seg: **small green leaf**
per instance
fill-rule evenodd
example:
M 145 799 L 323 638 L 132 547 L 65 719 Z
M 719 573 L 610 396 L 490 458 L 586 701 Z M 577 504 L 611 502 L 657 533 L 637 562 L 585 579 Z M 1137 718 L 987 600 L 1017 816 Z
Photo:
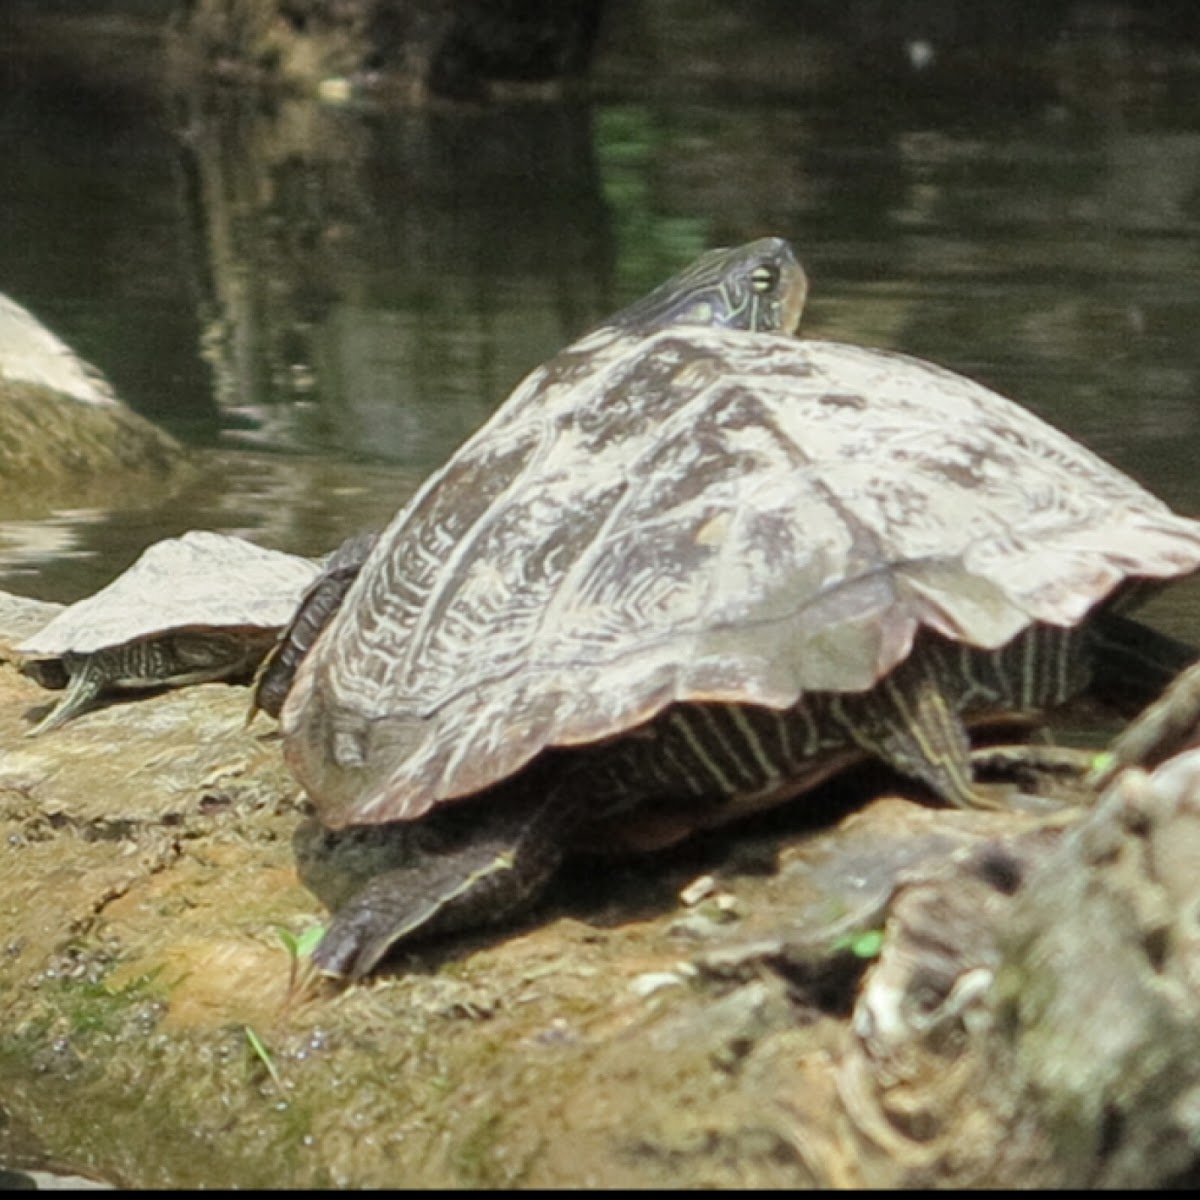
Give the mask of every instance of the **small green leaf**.
M 244 1025 L 244 1031 L 247 1041 L 255 1055 L 264 1066 L 275 1085 L 280 1091 L 284 1091 L 284 1084 L 270 1054 L 265 1045 L 254 1030 L 248 1025 Z
M 296 956 L 302 958 L 310 957 L 325 934 L 326 928 L 322 923 L 308 927 L 296 940 Z
M 881 951 L 885 932 L 881 929 L 871 929 L 848 934 L 838 940 L 834 945 L 835 950 L 847 949 L 858 958 L 869 959 L 877 957 Z
M 299 935 L 295 934 L 289 929 L 283 926 L 276 926 L 276 931 L 280 941 L 292 959 L 296 960 L 310 957 L 324 935 L 326 927 L 322 924 L 316 924 L 308 928 Z

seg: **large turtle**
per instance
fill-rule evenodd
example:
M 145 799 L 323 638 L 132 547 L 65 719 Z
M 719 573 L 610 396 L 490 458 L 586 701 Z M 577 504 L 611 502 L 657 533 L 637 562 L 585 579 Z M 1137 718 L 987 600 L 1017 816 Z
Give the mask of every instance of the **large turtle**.
M 250 675 L 270 649 L 320 569 L 315 561 L 258 546 L 238 537 L 207 531 L 193 531 L 150 545 L 134 564 L 101 590 L 63 610 L 15 649 L 27 658 L 20 669 L 47 688 L 66 689 L 63 698 L 28 733 L 37 734 L 59 727 L 88 708 L 106 691 L 183 685 Z
M 281 715 L 287 760 L 331 829 L 462 817 L 451 848 L 376 875 L 339 908 L 314 957 L 328 974 L 359 977 L 401 938 L 504 918 L 537 894 L 572 847 L 659 844 L 802 793 L 853 758 L 875 756 L 957 806 L 1002 803 L 973 778 L 965 726 L 1043 710 L 1087 688 L 1106 644 L 1136 650 L 1141 627 L 1107 614 L 1133 583 L 1178 577 L 1200 566 L 1200 523 L 1178 516 L 1117 470 L 1012 402 L 947 370 L 895 353 L 793 337 L 806 293 L 805 276 L 786 241 L 769 239 L 711 254 L 531 372 L 499 410 L 423 487 L 385 530 L 342 605 L 300 667 Z

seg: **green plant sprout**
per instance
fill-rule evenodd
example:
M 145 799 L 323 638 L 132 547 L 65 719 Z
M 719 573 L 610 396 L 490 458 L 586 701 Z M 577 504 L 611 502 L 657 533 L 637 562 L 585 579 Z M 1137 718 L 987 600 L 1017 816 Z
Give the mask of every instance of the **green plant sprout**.
M 307 976 L 311 967 L 311 955 L 325 933 L 325 926 L 319 923 L 308 928 L 297 935 L 285 926 L 275 926 L 277 936 L 289 955 L 289 970 L 288 993 L 289 1000 L 294 996 L 303 979 Z
M 834 944 L 833 949 L 838 950 L 848 949 L 854 956 L 863 959 L 872 959 L 878 957 L 882 948 L 884 937 L 884 930 L 880 928 L 859 931 L 850 933 L 838 939 Z
M 261 1039 L 252 1027 L 244 1024 L 243 1028 L 246 1039 L 253 1053 L 264 1067 L 272 1081 L 281 1094 L 285 1091 L 283 1080 L 276 1066 L 270 1053 Z

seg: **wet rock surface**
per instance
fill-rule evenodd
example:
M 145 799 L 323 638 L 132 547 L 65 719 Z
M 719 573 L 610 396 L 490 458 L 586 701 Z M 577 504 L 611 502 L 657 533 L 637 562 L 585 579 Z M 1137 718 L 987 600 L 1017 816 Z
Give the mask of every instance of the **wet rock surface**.
M 831 797 L 651 861 L 577 861 L 538 911 L 512 929 L 415 947 L 365 986 L 301 985 L 279 926 L 299 935 L 325 915 L 297 878 L 292 843 L 309 814 L 283 766 L 273 721 L 245 725 L 247 690 L 216 683 L 107 706 L 40 740 L 22 735 L 49 695 L 0 662 L 0 997 L 0 1160 L 15 1171 L 44 1167 L 128 1186 L 784 1186 L 1155 1185 L 1189 1178 L 1200 1120 L 1200 991 L 1195 964 L 1200 806 L 1186 772 L 1166 786 L 1132 771 L 1095 807 L 1049 814 L 948 812 L 896 797 L 835 811 Z M 10 599 L 0 606 L 3 642 L 10 645 L 47 614 Z

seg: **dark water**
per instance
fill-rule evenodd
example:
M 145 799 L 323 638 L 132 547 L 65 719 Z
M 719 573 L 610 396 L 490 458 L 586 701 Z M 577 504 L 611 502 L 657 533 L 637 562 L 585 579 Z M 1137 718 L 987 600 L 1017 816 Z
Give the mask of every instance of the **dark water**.
M 526 370 L 705 248 L 777 232 L 794 240 L 812 277 L 807 333 L 909 351 L 964 372 L 1033 407 L 1189 513 L 1200 513 L 1200 65 L 1195 44 L 1108 22 L 1033 25 L 1002 45 L 958 28 L 885 30 L 867 45 L 833 22 L 817 28 L 785 17 L 787 5 L 726 6 L 616 5 L 623 19 L 602 48 L 592 101 L 408 114 L 295 100 L 268 109 L 241 99 L 163 104 L 112 79 L 83 79 L 11 50 L 0 61 L 0 286 L 104 370 L 127 400 L 197 450 L 207 475 L 175 504 L 148 511 L 69 511 L 0 525 L 0 587 L 65 600 L 97 588 L 154 539 L 204 524 L 292 550 L 319 553 L 356 528 L 384 523 L 423 477 L 489 414 Z M 1167 624 L 1200 626 L 1186 598 L 1167 604 Z M 736 72 L 722 58 L 728 45 L 741 55 Z

